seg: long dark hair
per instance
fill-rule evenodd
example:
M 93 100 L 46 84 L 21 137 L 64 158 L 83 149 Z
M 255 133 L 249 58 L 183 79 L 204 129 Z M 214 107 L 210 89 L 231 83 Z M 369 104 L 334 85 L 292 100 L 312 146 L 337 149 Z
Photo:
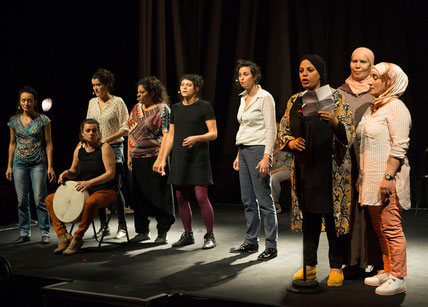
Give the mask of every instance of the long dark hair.
M 169 104 L 169 98 L 165 87 L 160 80 L 153 76 L 149 76 L 142 79 L 137 83 L 137 87 L 141 85 L 148 93 L 151 97 L 154 103 L 158 104 L 159 103 L 164 103 Z

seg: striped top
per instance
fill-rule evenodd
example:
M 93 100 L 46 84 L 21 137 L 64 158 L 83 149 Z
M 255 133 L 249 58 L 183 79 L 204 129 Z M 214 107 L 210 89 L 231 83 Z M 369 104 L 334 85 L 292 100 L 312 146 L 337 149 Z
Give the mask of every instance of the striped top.
M 381 205 L 379 189 L 387 167 L 387 159 L 391 156 L 403 161 L 403 164 L 395 176 L 397 193 L 400 204 L 404 209 L 410 208 L 410 179 L 409 177 L 410 169 L 406 154 L 408 150 L 410 141 L 409 134 L 411 126 L 411 117 L 409 111 L 402 101 L 398 99 L 394 99 L 379 109 L 374 114 L 369 107 L 361 120 L 356 131 L 357 136 L 360 146 L 360 175 L 362 179 L 362 183 L 360 195 L 360 203 L 363 205 L 372 205 L 376 206 Z
M 169 131 L 170 117 L 171 110 L 166 104 L 162 103 L 150 110 L 143 110 L 142 103 L 137 103 L 131 111 L 128 122 L 129 128 L 128 145 L 130 149 L 131 157 L 136 158 L 152 157 L 158 155 L 163 137 L 163 135 Z

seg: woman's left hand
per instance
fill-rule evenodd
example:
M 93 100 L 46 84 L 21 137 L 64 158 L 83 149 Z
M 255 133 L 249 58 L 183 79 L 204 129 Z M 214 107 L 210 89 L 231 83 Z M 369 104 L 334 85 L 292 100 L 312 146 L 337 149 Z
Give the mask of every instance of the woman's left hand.
M 53 168 L 48 168 L 47 174 L 48 176 L 49 182 L 51 182 L 51 183 L 56 181 L 56 176 L 54 171 Z
M 386 180 L 384 177 L 381 182 L 379 193 L 380 193 L 381 201 L 382 204 L 387 204 L 388 201 L 390 196 L 392 195 L 393 181 L 394 180 Z
M 333 113 L 326 111 L 318 111 L 318 116 L 319 114 L 320 119 L 328 123 L 331 127 L 335 128 L 338 124 L 339 122 L 337 118 L 335 117 Z
M 258 164 L 256 167 L 256 169 L 259 169 L 259 175 L 262 177 L 264 177 L 268 175 L 270 170 L 269 157 L 268 158 L 264 157 Z
M 198 136 L 190 136 L 188 137 L 183 140 L 182 146 L 185 147 L 190 148 L 192 147 L 198 142 L 197 137 Z
M 89 181 L 77 181 L 76 185 L 75 187 L 77 191 L 81 191 L 82 192 L 86 190 L 92 186 Z

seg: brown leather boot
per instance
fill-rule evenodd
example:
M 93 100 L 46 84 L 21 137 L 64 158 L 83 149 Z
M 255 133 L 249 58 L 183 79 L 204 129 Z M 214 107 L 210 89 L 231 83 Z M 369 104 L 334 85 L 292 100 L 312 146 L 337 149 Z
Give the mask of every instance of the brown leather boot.
M 74 237 L 71 242 L 67 249 L 63 251 L 63 254 L 66 255 L 72 255 L 77 253 L 82 246 L 84 242 L 83 243 L 83 239 Z
M 55 254 L 60 253 L 66 249 L 69 245 L 73 238 L 70 234 L 66 232 L 58 237 L 58 246 L 54 251 Z

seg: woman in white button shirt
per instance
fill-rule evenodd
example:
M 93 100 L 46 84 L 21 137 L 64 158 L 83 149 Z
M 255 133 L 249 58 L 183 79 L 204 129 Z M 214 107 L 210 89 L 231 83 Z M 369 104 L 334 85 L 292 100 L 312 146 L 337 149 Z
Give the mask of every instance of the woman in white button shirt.
M 129 112 L 122 98 L 111 94 L 115 83 L 115 78 L 112 72 L 105 69 L 99 68 L 93 75 L 91 81 L 94 93 L 96 97 L 92 98 L 89 102 L 87 114 L 87 118 L 91 118 L 95 119 L 99 122 L 102 138 L 101 142 L 110 144 L 115 154 L 116 166 L 116 170 L 119 175 L 123 173 L 124 158 L 123 147 L 124 136 L 128 136 L 128 124 Z M 124 213 L 125 199 L 119 190 L 119 202 L 117 206 L 119 223 L 118 230 L 115 238 L 119 239 L 126 236 L 126 223 Z M 99 215 L 101 223 L 101 228 L 96 235 L 100 236 L 103 229 L 105 235 L 109 235 L 110 232 L 106 223 L 106 209 L 102 207 L 99 211 Z
M 231 248 L 230 252 L 234 253 L 247 252 L 257 252 L 260 226 L 261 222 L 260 217 L 260 211 L 264 218 L 264 224 L 266 240 L 266 249 L 258 256 L 257 260 L 267 260 L 277 257 L 277 248 L 278 226 L 274 203 L 271 193 L 270 176 L 270 169 L 272 165 L 272 157 L 276 134 L 275 103 L 273 97 L 258 84 L 261 76 L 260 68 L 255 63 L 245 60 L 239 60 L 236 69 L 240 86 L 246 90 L 240 94 L 241 101 L 237 116 L 240 126 L 236 138 L 236 144 L 240 148 L 232 167 L 239 172 L 241 191 L 241 196 L 245 209 L 245 214 L 247 222 L 247 229 L 244 241 L 238 248 Z
M 377 286 L 375 293 L 381 295 L 391 295 L 406 291 L 404 280 L 407 274 L 406 265 L 406 242 L 401 223 L 401 210 L 410 208 L 410 183 L 409 176 L 410 168 L 406 154 L 409 147 L 409 134 L 411 126 L 411 117 L 407 108 L 399 98 L 404 92 L 408 84 L 408 78 L 399 66 L 391 63 L 379 63 L 370 70 L 370 92 L 375 98 L 371 106 L 363 116 L 356 131 L 357 137 L 360 142 L 360 180 L 359 188 L 361 205 L 368 207 L 373 227 L 378 236 L 385 268 L 376 275 L 365 279 L 365 285 Z

